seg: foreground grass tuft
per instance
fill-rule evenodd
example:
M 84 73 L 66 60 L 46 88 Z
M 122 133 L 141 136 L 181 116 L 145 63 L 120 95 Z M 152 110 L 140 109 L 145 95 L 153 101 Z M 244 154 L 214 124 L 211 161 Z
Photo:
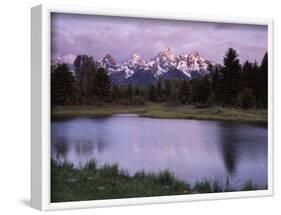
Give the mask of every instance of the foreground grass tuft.
M 110 199 L 120 198 L 141 197 L 188 194 L 222 192 L 233 191 L 228 188 L 223 190 L 224 186 L 218 180 L 212 181 L 205 180 L 196 182 L 193 187 L 189 184 L 175 177 L 169 170 L 165 170 L 155 173 L 140 171 L 131 176 L 130 176 L 126 170 L 120 169 L 117 164 L 112 165 L 106 164 L 98 168 L 97 162 L 93 160 L 88 163 L 83 167 L 79 168 L 75 168 L 72 164 L 65 162 L 58 162 L 51 160 L 51 202 L 80 201 L 87 200 Z M 259 188 L 250 181 L 248 181 L 245 185 L 242 190 L 255 190 Z
M 257 190 L 258 189 L 257 185 L 253 184 L 252 181 L 247 181 L 243 187 L 242 190 L 244 191 Z

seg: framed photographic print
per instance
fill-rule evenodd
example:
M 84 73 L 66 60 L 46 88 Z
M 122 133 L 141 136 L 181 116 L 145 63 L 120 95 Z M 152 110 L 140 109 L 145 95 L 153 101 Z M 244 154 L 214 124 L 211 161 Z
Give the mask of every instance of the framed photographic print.
M 32 207 L 43 210 L 174 202 L 264 196 L 273 196 L 273 21 L 264 19 L 198 16 L 144 11 L 112 10 L 40 5 L 32 9 L 32 172 Z

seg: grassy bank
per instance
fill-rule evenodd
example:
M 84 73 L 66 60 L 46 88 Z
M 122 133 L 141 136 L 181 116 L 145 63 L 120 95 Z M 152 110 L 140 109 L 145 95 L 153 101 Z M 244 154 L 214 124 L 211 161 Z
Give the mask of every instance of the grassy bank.
M 57 107 L 52 110 L 52 118 L 76 117 L 80 116 L 91 117 L 104 117 L 116 114 L 129 113 L 135 113 L 140 115 L 144 117 L 159 118 L 176 119 L 186 119 L 209 120 L 219 120 L 239 122 L 245 122 L 263 124 L 267 124 L 267 109 L 252 109 L 248 110 L 237 108 L 223 107 L 219 107 L 197 108 L 194 106 L 184 105 L 186 106 L 170 106 L 166 104 L 162 103 L 147 103 L 144 105 L 135 106 L 133 105 L 113 105 L 109 104 L 101 107 L 95 106 L 65 106 Z
M 170 172 L 167 169 L 156 174 L 154 173 L 147 173 L 143 171 L 138 172 L 131 176 L 124 170 L 118 168 L 118 165 L 105 165 L 98 168 L 96 162 L 94 161 L 89 162 L 85 167 L 77 169 L 70 163 L 58 163 L 52 160 L 51 169 L 51 202 L 77 201 L 88 200 L 107 199 L 154 196 L 189 194 L 202 193 L 225 192 L 234 191 L 228 184 L 223 185 L 218 181 L 210 181 L 206 180 L 197 182 L 192 186 L 177 178 Z M 248 180 L 242 190 L 254 190 L 258 188 Z

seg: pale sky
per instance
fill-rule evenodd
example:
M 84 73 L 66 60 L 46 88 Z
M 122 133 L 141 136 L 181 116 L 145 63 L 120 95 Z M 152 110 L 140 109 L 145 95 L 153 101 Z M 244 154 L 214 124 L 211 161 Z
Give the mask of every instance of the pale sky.
M 267 49 L 267 26 L 238 24 L 231 24 L 185 21 L 177 21 L 153 19 L 114 17 L 87 15 L 81 15 L 58 13 L 53 13 L 51 26 L 52 42 L 52 59 L 57 59 L 62 62 L 71 63 L 77 54 L 86 54 L 94 57 L 95 60 L 99 60 L 109 53 L 119 63 L 129 60 L 134 53 L 140 54 L 144 60 L 148 60 L 156 55 L 166 47 L 170 47 L 174 54 L 178 55 L 182 53 L 199 52 L 202 57 L 221 64 L 226 50 L 231 47 L 237 50 L 241 63 L 247 60 L 260 62 Z

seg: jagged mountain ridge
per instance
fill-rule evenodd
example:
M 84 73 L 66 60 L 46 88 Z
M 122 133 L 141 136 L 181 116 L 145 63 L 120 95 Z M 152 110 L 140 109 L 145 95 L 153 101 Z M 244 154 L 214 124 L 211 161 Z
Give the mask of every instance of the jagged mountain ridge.
M 133 54 L 130 60 L 122 64 L 118 64 L 110 54 L 107 54 L 104 58 L 97 62 L 97 67 L 102 67 L 107 69 L 108 73 L 112 80 L 114 84 L 121 85 L 129 84 L 130 83 L 134 85 L 145 85 L 149 83 L 156 83 L 159 78 L 174 79 L 190 79 L 204 76 L 210 73 L 208 70 L 209 65 L 215 66 L 219 65 L 211 61 L 207 60 L 200 56 L 198 52 L 194 52 L 189 54 L 184 53 L 177 56 L 173 54 L 170 48 L 166 48 L 160 52 L 154 57 L 147 61 L 143 60 L 139 54 Z

